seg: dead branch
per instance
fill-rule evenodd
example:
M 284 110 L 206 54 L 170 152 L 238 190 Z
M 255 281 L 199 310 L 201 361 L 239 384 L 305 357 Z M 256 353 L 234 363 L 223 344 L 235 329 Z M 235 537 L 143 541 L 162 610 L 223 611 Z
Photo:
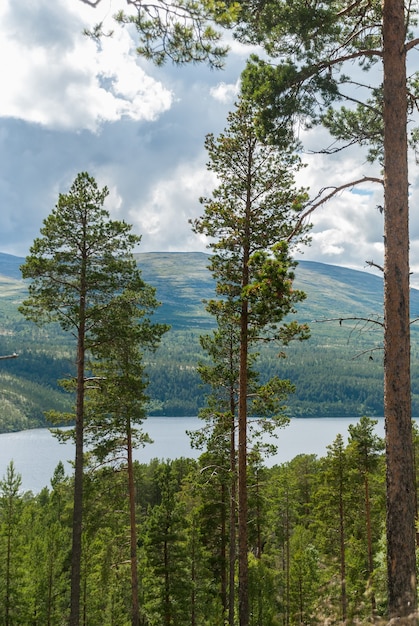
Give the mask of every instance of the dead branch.
M 366 354 L 369 354 L 369 360 L 374 360 L 372 355 L 372 351 L 373 352 L 378 350 L 381 351 L 384 349 L 381 347 L 375 347 L 373 348 L 367 349 L 358 353 L 352 357 L 351 356 L 351 360 L 354 360 L 363 356 Z
M 371 260 L 372 261 L 365 261 L 366 264 L 370 267 L 374 267 L 378 269 L 382 272 L 384 272 L 384 267 L 376 263 Z
M 406 52 L 407 52 L 416 46 L 419 45 L 419 38 L 415 38 L 417 39 L 414 39 L 405 44 L 405 48 Z
M 366 317 L 352 316 L 347 317 L 328 318 L 317 320 L 312 320 L 311 323 L 321 323 L 338 321 L 341 326 L 343 321 L 355 321 L 359 322 L 362 321 L 366 323 L 376 324 L 382 327 L 384 326 L 384 323 L 377 319 Z
M 352 188 L 359 184 L 370 182 L 378 183 L 383 185 L 383 179 L 375 177 L 368 177 L 366 176 L 360 179 L 346 183 L 337 187 L 325 187 L 321 189 L 314 200 L 308 203 L 306 210 L 302 213 L 293 230 L 287 239 L 288 243 L 300 229 L 303 223 L 309 215 L 332 198 L 345 189 Z M 333 190 L 322 198 L 322 194 L 329 189 Z

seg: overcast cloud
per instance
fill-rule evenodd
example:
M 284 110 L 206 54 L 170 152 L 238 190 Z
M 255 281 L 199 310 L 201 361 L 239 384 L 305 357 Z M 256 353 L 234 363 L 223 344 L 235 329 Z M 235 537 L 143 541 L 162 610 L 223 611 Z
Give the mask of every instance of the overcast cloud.
M 143 238 L 139 251 L 205 251 L 205 242 L 191 232 L 188 220 L 201 214 L 200 196 L 210 194 L 215 179 L 205 169 L 204 137 L 209 132 L 218 133 L 224 128 L 228 111 L 232 110 L 239 78 L 249 52 L 234 44 L 223 72 L 211 71 L 205 66 L 156 68 L 138 57 L 129 30 L 114 26 L 114 37 L 103 39 L 100 47 L 82 34 L 83 28 L 105 19 L 109 29 L 113 27 L 111 17 L 120 6 L 127 6 L 123 0 L 103 0 L 96 10 L 77 0 L 31 0 L 25 3 L 3 0 L 0 6 L 0 82 L 3 88 L 0 103 L 0 251 L 23 256 L 56 202 L 59 192 L 66 192 L 78 172 L 87 171 L 110 190 L 108 207 L 114 217 L 126 219 Z M 366 183 L 355 193 L 348 189 L 313 215 L 312 246 L 305 249 L 303 258 L 360 269 L 366 269 L 366 260 L 382 264 L 382 216 L 377 207 L 382 203 L 381 188 Z M 358 148 L 330 157 L 309 154 L 324 140 L 324 130 L 302 135 L 306 149 L 303 158 L 308 164 L 299 177 L 300 184 L 311 187 L 313 195 L 322 187 L 342 184 L 355 177 L 378 174 L 365 163 L 365 155 Z M 412 219 L 411 242 L 413 281 L 419 288 L 419 225 L 417 221 L 418 180 L 416 163 L 411 164 Z

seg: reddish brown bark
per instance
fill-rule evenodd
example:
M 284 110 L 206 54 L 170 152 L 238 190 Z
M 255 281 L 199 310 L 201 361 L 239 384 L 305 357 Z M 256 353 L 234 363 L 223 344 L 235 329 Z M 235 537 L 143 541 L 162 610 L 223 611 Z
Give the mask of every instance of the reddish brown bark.
M 81 576 L 82 532 L 83 498 L 83 456 L 84 434 L 84 388 L 85 366 L 85 295 L 86 291 L 84 273 L 81 280 L 80 313 L 80 322 L 78 330 L 77 357 L 77 380 L 76 403 L 75 446 L 74 487 L 73 508 L 72 543 L 70 615 L 69 622 L 70 626 L 80 626 Z
M 384 167 L 385 213 L 384 304 L 385 317 L 384 330 L 384 405 L 386 432 L 387 483 L 387 549 L 389 618 L 405 618 L 416 610 L 415 510 L 414 473 L 411 415 L 409 276 L 409 228 L 408 205 L 406 58 L 404 0 L 384 0 L 383 8 L 384 126 Z

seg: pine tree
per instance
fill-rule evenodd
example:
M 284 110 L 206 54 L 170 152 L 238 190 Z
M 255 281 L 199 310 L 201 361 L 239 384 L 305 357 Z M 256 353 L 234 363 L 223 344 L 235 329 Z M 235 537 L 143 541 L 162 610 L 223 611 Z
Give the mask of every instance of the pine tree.
M 108 462 L 117 470 L 126 469 L 129 507 L 131 583 L 131 626 L 139 626 L 140 616 L 138 581 L 136 500 L 133 461 L 133 450 L 140 445 L 144 445 L 150 439 L 139 428 L 146 417 L 146 403 L 148 398 L 145 394 L 146 380 L 144 371 L 143 354 L 146 350 L 155 350 L 163 333 L 169 329 L 166 325 L 151 323 L 150 315 L 158 303 L 155 298 L 155 290 L 142 282 L 130 285 L 130 289 L 115 297 L 94 332 L 94 343 L 92 353 L 96 360 L 91 365 L 93 375 L 88 382 L 86 393 L 85 439 L 91 450 L 90 454 L 101 465 Z
M 7 467 L 6 474 L 0 482 L 0 524 L 1 578 L 0 591 L 1 595 L 0 610 L 1 621 L 5 626 L 9 626 L 20 621 L 23 613 L 22 606 L 23 598 L 21 576 L 21 559 L 20 555 L 21 545 L 21 517 L 23 501 L 20 489 L 22 483 L 20 474 L 16 470 L 12 460 Z
M 360 474 L 364 494 L 362 509 L 365 527 L 365 541 L 362 552 L 364 555 L 366 545 L 367 562 L 366 566 L 367 578 L 366 593 L 370 596 L 371 608 L 371 615 L 373 619 L 376 609 L 376 604 L 374 584 L 374 546 L 379 538 L 379 519 L 373 522 L 373 504 L 375 495 L 372 489 L 374 474 L 380 466 L 380 454 L 385 448 L 384 441 L 374 433 L 374 427 L 378 422 L 363 416 L 357 424 L 349 425 L 349 443 L 348 454 L 353 453 L 356 472 Z M 378 529 L 373 533 L 374 527 Z
M 411 415 L 409 270 L 409 199 L 407 126 L 409 109 L 417 99 L 417 73 L 407 76 L 406 57 L 419 43 L 412 33 L 417 19 L 417 6 L 403 0 L 361 0 L 349 3 L 335 0 L 325 3 L 298 1 L 293 2 L 273 0 L 261 4 L 257 1 L 246 0 L 242 5 L 238 35 L 241 40 L 263 46 L 269 58 L 252 58 L 243 77 L 244 90 L 258 101 L 260 107 L 259 128 L 274 140 L 281 140 L 284 132 L 284 119 L 294 124 L 297 117 L 309 123 L 322 121 L 340 143 L 331 150 L 331 154 L 349 145 L 369 146 L 368 160 L 379 160 L 384 172 L 384 178 L 366 176 L 337 186 L 312 207 L 319 206 L 343 189 L 367 181 L 382 184 L 384 189 L 384 398 L 386 429 L 387 491 L 387 521 L 389 617 L 403 620 L 414 614 L 417 605 L 415 551 L 415 507 Z M 414 145 L 417 141 L 417 130 L 410 136 Z M 365 81 L 357 72 L 364 69 Z M 355 95 L 352 88 L 355 84 L 359 88 Z M 371 68 L 378 79 L 373 82 Z M 347 104 L 336 112 L 340 103 Z
M 65 331 L 72 333 L 76 340 L 76 373 L 74 378 L 76 394 L 75 419 L 75 460 L 70 617 L 69 622 L 71 626 L 78 626 L 80 618 L 80 579 L 82 547 L 83 480 L 84 415 L 85 383 L 87 368 L 87 356 L 91 347 L 95 329 L 99 327 L 115 295 L 137 281 L 139 288 L 143 285 L 132 252 L 133 247 L 139 243 L 140 238 L 131 232 L 131 227 L 124 222 L 111 220 L 108 211 L 103 208 L 108 192 L 107 188 L 99 189 L 95 180 L 85 172 L 78 175 L 67 194 L 60 194 L 56 207 L 44 221 L 40 237 L 34 240 L 30 252 L 21 268 L 23 278 L 30 279 L 28 298 L 22 303 L 20 310 L 26 318 L 40 325 L 51 322 L 58 322 Z
M 205 141 L 210 160 L 208 167 L 217 174 L 219 185 L 214 191 L 212 198 L 203 198 L 204 215 L 193 222 L 193 230 L 216 240 L 208 246 L 215 252 L 210 261 L 210 269 L 216 280 L 220 300 L 208 303 L 222 321 L 236 325 L 238 335 L 239 355 L 236 384 L 238 429 L 238 556 L 239 578 L 239 626 L 249 626 L 248 587 L 248 518 L 247 473 L 248 415 L 278 415 L 279 422 L 283 421 L 282 402 L 290 386 L 276 377 L 259 387 L 253 401 L 248 399 L 251 388 L 249 373 L 252 344 L 259 338 L 286 344 L 294 338 L 302 339 L 308 336 L 307 328 L 294 321 L 280 324 L 287 314 L 294 312 L 294 305 L 304 298 L 304 294 L 292 288 L 294 264 L 289 255 L 289 241 L 301 241 L 306 230 L 298 220 L 306 197 L 305 191 L 294 189 L 294 170 L 300 165 L 290 146 L 280 150 L 262 143 L 258 140 L 254 124 L 254 110 L 244 101 L 240 101 L 235 111 L 228 116 L 229 127 L 216 139 L 210 134 Z M 264 422 L 269 429 L 273 422 L 268 420 Z

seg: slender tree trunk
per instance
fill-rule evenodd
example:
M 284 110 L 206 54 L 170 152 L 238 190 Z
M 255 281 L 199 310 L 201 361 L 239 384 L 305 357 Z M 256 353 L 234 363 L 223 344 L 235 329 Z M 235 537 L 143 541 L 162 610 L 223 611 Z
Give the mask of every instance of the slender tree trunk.
M 239 626 L 249 626 L 248 574 L 248 529 L 247 525 L 248 509 L 247 476 L 247 398 L 248 386 L 247 382 L 248 360 L 248 300 L 243 300 L 241 305 L 240 326 L 240 352 L 239 377 L 238 424 L 238 546 L 239 592 L 238 596 L 239 604 Z M 248 286 L 249 280 L 249 250 L 245 246 L 243 255 L 242 278 L 242 287 Z M 245 223 L 249 224 L 248 218 Z M 246 240 L 249 241 L 249 235 Z
M 220 582 L 221 599 L 223 615 L 224 617 L 226 615 L 228 603 L 227 600 L 227 505 L 228 507 L 227 500 L 228 500 L 226 484 L 223 482 L 221 486 L 221 525 L 220 558 L 220 567 L 221 565 Z
M 345 625 L 347 616 L 347 603 L 346 580 L 346 567 L 345 544 L 345 534 L 344 511 L 343 495 L 344 491 L 343 480 L 342 465 L 340 465 L 339 488 L 339 529 L 340 551 L 340 567 L 341 589 L 341 605 L 342 621 Z
M 248 539 L 247 516 L 248 505 L 247 490 L 247 351 L 247 303 L 244 303 L 244 313 L 242 310 L 242 334 L 240 352 L 239 411 L 238 448 L 238 544 L 239 584 L 239 626 L 249 626 L 248 579 Z
M 235 408 L 234 391 L 231 395 L 231 417 L 230 440 L 230 473 L 231 477 L 230 490 L 230 517 L 229 540 L 229 626 L 235 626 L 235 575 L 236 553 L 236 491 L 237 487 L 236 470 L 236 441 L 235 431 L 236 425 Z
M 132 444 L 132 433 L 130 420 L 128 421 L 127 432 L 127 448 L 128 482 L 130 521 L 130 555 L 131 577 L 131 620 L 132 626 L 139 626 L 139 604 L 138 581 L 137 552 L 137 541 L 136 510 L 135 485 L 133 467 Z
M 77 359 L 77 380 L 76 403 L 75 446 L 74 494 L 73 511 L 72 543 L 71 580 L 70 617 L 69 622 L 70 626 L 79 626 L 80 620 L 81 574 L 82 538 L 83 489 L 83 455 L 84 423 L 84 387 L 85 365 L 85 331 L 84 322 L 82 322 L 79 328 L 78 336 Z M 80 301 L 81 310 L 84 310 L 84 300 L 82 297 Z
M 385 208 L 384 242 L 385 246 L 384 273 L 384 404 L 386 435 L 387 483 L 387 555 L 388 577 L 388 609 L 390 618 L 406 618 L 416 610 L 415 532 L 415 502 L 413 464 L 413 450 L 411 416 L 409 281 L 409 227 L 408 204 L 406 60 L 405 41 L 406 36 L 403 0 L 384 0 L 383 8 L 384 84 L 383 88 L 384 142 L 384 174 Z
M 260 561 L 262 557 L 262 528 L 261 517 L 260 494 L 259 472 L 257 469 L 256 476 L 256 527 L 257 531 L 256 554 L 256 558 L 259 560 L 258 567 L 260 571 Z M 258 603 L 257 626 L 263 626 L 263 598 L 262 581 L 259 577 L 257 588 L 258 598 Z
M 365 506 L 366 516 L 367 545 L 368 557 L 368 583 L 370 588 L 371 608 L 372 617 L 374 617 L 376 610 L 376 604 L 374 586 L 374 565 L 373 558 L 372 539 L 371 516 L 371 507 L 369 491 L 369 479 L 367 465 L 367 461 L 365 465 L 364 476 Z

